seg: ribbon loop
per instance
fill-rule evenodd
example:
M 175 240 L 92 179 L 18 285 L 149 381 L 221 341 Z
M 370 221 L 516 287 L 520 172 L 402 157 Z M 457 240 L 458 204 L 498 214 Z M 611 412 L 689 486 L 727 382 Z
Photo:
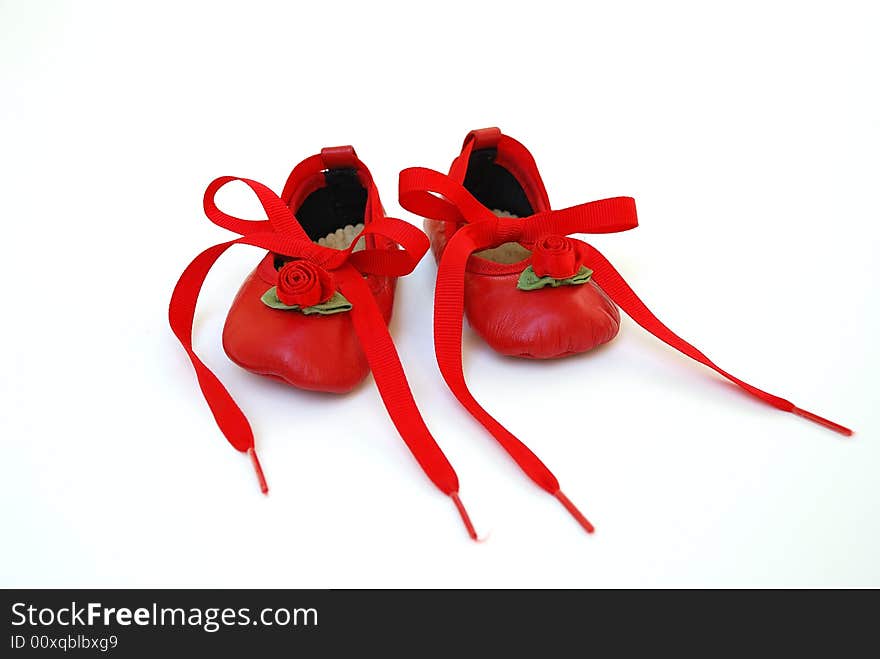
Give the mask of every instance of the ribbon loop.
M 448 176 L 430 169 L 416 167 L 405 169 L 400 173 L 399 184 L 400 203 L 407 210 L 423 217 L 457 225 L 485 223 L 490 226 L 498 244 L 505 242 L 521 242 L 527 245 L 533 244 L 545 235 L 581 233 L 592 234 L 621 232 L 638 227 L 635 199 L 628 197 L 617 197 L 590 202 L 559 210 L 543 211 L 524 218 L 498 217 L 471 194 L 465 187 Z
M 216 178 L 210 183 L 205 192 L 203 203 L 205 214 L 215 224 L 241 235 L 246 235 L 259 231 L 263 231 L 270 227 L 276 232 L 284 234 L 290 234 L 298 238 L 306 238 L 305 232 L 301 228 L 290 210 L 276 194 L 266 186 L 258 182 L 244 178 L 229 176 Z M 246 220 L 229 215 L 219 209 L 216 204 L 215 199 L 217 192 L 227 184 L 234 181 L 244 182 L 255 194 L 267 214 L 267 220 Z
M 382 215 L 373 219 L 345 250 L 338 250 L 316 244 L 307 235 L 283 200 L 263 184 L 246 178 L 227 176 L 215 179 L 207 188 L 204 197 L 204 207 L 207 218 L 219 226 L 239 234 L 241 238 L 234 242 L 260 247 L 284 256 L 308 259 L 328 270 L 336 270 L 350 263 L 363 274 L 402 276 L 411 272 L 429 247 L 429 241 L 421 231 L 400 220 Z M 267 216 L 267 220 L 248 220 L 229 215 L 218 208 L 215 201 L 216 194 L 224 185 L 236 181 L 243 182 L 255 193 Z M 380 236 L 398 245 L 401 249 L 355 249 L 361 238 L 371 235 Z M 374 189 L 371 185 L 367 214 L 375 208 L 382 209 Z

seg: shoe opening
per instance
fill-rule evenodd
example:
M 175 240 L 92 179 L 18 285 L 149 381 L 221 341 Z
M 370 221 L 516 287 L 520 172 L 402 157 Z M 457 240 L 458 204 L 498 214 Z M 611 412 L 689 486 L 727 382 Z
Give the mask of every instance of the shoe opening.
M 320 245 L 339 250 L 347 249 L 364 228 L 364 222 L 368 192 L 359 179 L 356 169 L 351 168 L 330 169 L 324 172 L 325 186 L 317 189 L 309 194 L 294 212 L 297 220 L 309 237 Z M 289 259 L 276 254 L 275 259 L 275 269 L 282 267 Z M 363 249 L 362 239 L 355 249 Z
M 356 170 L 352 168 L 326 170 L 324 174 L 326 185 L 314 191 L 306 197 L 294 214 L 308 236 L 315 241 L 337 249 L 345 249 L 350 245 L 351 241 L 363 227 L 367 198 L 367 190 L 360 181 Z
M 497 163 L 497 148 L 475 150 L 470 156 L 463 185 L 476 199 L 499 217 L 526 217 L 534 213 L 524 188 L 511 172 Z M 498 263 L 505 264 L 517 263 L 529 257 L 531 252 L 518 243 L 509 242 L 498 246 L 475 253 L 476 256 Z

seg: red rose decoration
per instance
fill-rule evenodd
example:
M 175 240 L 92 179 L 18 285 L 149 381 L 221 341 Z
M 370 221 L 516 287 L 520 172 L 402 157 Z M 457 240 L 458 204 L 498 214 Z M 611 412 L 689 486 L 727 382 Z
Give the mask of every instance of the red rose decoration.
M 572 277 L 577 274 L 582 264 L 582 252 L 579 241 L 562 236 L 550 235 L 539 239 L 533 247 L 532 258 L 532 267 L 536 275 L 540 277 L 548 276 L 554 279 L 564 279 Z
M 302 308 L 310 307 L 328 301 L 333 295 L 336 289 L 335 283 L 331 274 L 319 266 L 309 261 L 303 260 L 294 260 L 285 264 L 278 272 L 278 279 L 276 287 L 276 293 L 279 300 L 284 304 L 290 306 L 296 305 Z

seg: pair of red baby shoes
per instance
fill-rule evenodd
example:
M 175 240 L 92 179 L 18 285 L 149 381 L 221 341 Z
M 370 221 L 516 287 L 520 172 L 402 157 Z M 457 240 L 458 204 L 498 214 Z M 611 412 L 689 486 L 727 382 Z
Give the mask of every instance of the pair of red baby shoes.
M 235 448 L 250 455 L 263 491 L 268 492 L 248 421 L 225 387 L 192 350 L 192 323 L 199 291 L 212 264 L 232 245 L 241 243 L 269 250 L 236 294 L 223 331 L 223 346 L 230 359 L 243 368 L 304 389 L 337 393 L 350 392 L 371 372 L 396 429 L 432 482 L 453 500 L 472 539 L 477 536 L 459 497 L 458 477 L 420 416 L 387 327 L 392 311 L 397 278 L 411 272 L 430 246 L 439 264 L 434 304 L 434 342 L 440 372 L 459 401 L 495 438 L 536 484 L 557 498 L 589 533 L 594 527 L 565 496 L 552 473 L 529 448 L 479 405 L 467 388 L 462 369 L 462 319 L 465 314 L 471 326 L 496 352 L 539 360 L 581 353 L 613 339 L 620 326 L 619 308 L 657 338 L 712 369 L 766 404 L 804 417 L 848 436 L 851 431 L 730 375 L 660 322 L 635 294 L 614 267 L 594 247 L 568 235 L 625 231 L 637 227 L 635 203 L 631 197 L 611 198 L 553 211 L 532 154 L 520 143 L 494 128 L 471 131 L 447 175 L 424 168 L 409 168 L 400 173 L 399 203 L 407 210 L 425 218 L 426 235 L 408 223 L 386 216 L 374 180 L 351 146 L 326 148 L 293 168 L 280 197 L 255 180 L 220 177 L 207 186 L 203 209 L 212 222 L 241 236 L 202 251 L 183 272 L 172 296 L 169 312 L 170 325 L 192 361 L 201 388 L 220 429 Z M 213 200 L 220 187 L 237 180 L 252 188 L 268 217 L 260 221 L 242 220 L 220 211 Z

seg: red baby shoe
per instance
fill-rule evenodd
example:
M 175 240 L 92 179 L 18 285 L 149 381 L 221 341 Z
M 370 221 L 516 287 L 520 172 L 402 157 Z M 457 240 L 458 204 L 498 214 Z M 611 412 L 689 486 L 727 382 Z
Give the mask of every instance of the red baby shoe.
M 236 450 L 249 453 L 264 493 L 269 491 L 255 451 L 253 434 L 246 418 L 223 385 L 193 352 L 192 324 L 199 291 L 210 268 L 231 245 L 241 243 L 269 250 L 246 280 L 233 301 L 223 332 L 223 345 L 230 359 L 246 369 L 306 389 L 330 392 L 349 392 L 371 371 L 393 423 L 426 474 L 439 489 L 452 498 L 472 539 L 477 537 L 458 495 L 458 479 L 453 469 L 428 430 L 416 406 L 386 325 L 391 317 L 396 278 L 410 273 L 429 247 L 428 237 L 410 224 L 386 216 L 370 173 L 351 147 L 329 148 L 295 166 L 280 198 L 257 181 L 232 177 L 218 178 L 209 185 L 204 196 L 204 212 L 212 222 L 242 237 L 206 249 L 186 268 L 174 290 L 169 309 L 170 325 L 192 361 L 203 393 L 221 431 Z M 236 218 L 219 210 L 213 201 L 218 190 L 231 181 L 242 181 L 256 194 L 268 217 L 258 222 Z
M 494 349 L 501 354 L 529 358 L 554 358 L 587 351 L 614 338 L 619 330 L 620 317 L 616 306 L 593 280 L 581 271 L 585 254 L 576 241 L 546 231 L 529 249 L 513 239 L 494 246 L 476 250 L 474 257 L 467 260 L 465 279 L 465 313 L 472 328 Z M 478 203 L 473 211 L 511 220 L 550 212 L 548 196 L 534 160 L 524 146 L 493 128 L 474 131 L 468 136 L 462 153 L 453 163 L 449 178 L 470 193 Z M 623 231 L 637 226 L 634 202 L 630 197 L 601 201 L 601 208 L 587 205 L 566 210 L 570 222 L 591 221 L 585 214 L 600 212 L 605 215 L 604 225 L 592 224 L 597 232 Z M 440 260 L 450 239 L 469 220 L 428 214 L 425 224 L 436 259 Z M 409 188 L 401 193 L 401 203 L 420 207 L 419 183 L 412 178 L 417 172 L 430 177 L 426 170 L 408 170 L 402 179 Z M 430 206 L 422 210 L 443 209 L 442 202 L 427 200 Z M 572 277 L 584 285 L 562 285 L 558 283 Z M 526 289 L 534 292 L 527 296 L 522 293 Z M 408 186 L 415 181 L 416 189 Z
M 443 378 L 464 407 L 495 437 L 532 480 L 559 499 L 589 532 L 593 528 L 561 492 L 556 478 L 530 450 L 481 407 L 468 390 L 463 374 L 461 345 L 462 317 L 465 313 L 472 327 L 489 345 L 502 354 L 532 358 L 554 358 L 582 352 L 611 340 L 619 329 L 618 306 L 645 329 L 684 354 L 709 367 L 759 399 L 779 409 L 800 415 L 842 434 L 851 435 L 850 429 L 801 409 L 786 400 L 763 391 L 727 373 L 661 323 L 631 289 L 611 264 L 592 246 L 567 235 L 626 231 L 637 226 L 635 203 L 631 197 L 618 197 L 553 211 L 534 160 L 526 148 L 494 127 L 470 132 L 448 175 L 424 168 L 408 168 L 400 174 L 400 203 L 405 209 L 422 216 L 439 264 L 435 294 L 434 328 L 436 356 Z
M 299 388 L 336 393 L 345 393 L 355 388 L 368 374 L 369 366 L 345 302 L 328 307 L 327 298 L 335 293 L 334 276 L 316 264 L 299 258 L 295 259 L 269 252 L 243 284 L 230 309 L 223 332 L 223 347 L 232 361 L 249 371 L 279 379 Z M 323 149 L 321 155 L 307 159 L 291 172 L 280 197 L 285 205 L 296 210 L 296 219 L 310 240 L 327 247 L 351 250 L 356 237 L 376 219 L 384 217 L 383 208 L 376 197 L 377 216 L 365 212 L 371 176 L 350 147 Z M 385 324 L 389 322 L 392 313 L 396 276 L 368 271 L 363 273 Z M 281 313 L 273 306 L 267 305 L 263 295 L 276 284 L 280 305 L 301 301 L 315 313 Z M 392 241 L 379 234 L 365 235 L 362 246 L 387 250 L 395 248 Z

